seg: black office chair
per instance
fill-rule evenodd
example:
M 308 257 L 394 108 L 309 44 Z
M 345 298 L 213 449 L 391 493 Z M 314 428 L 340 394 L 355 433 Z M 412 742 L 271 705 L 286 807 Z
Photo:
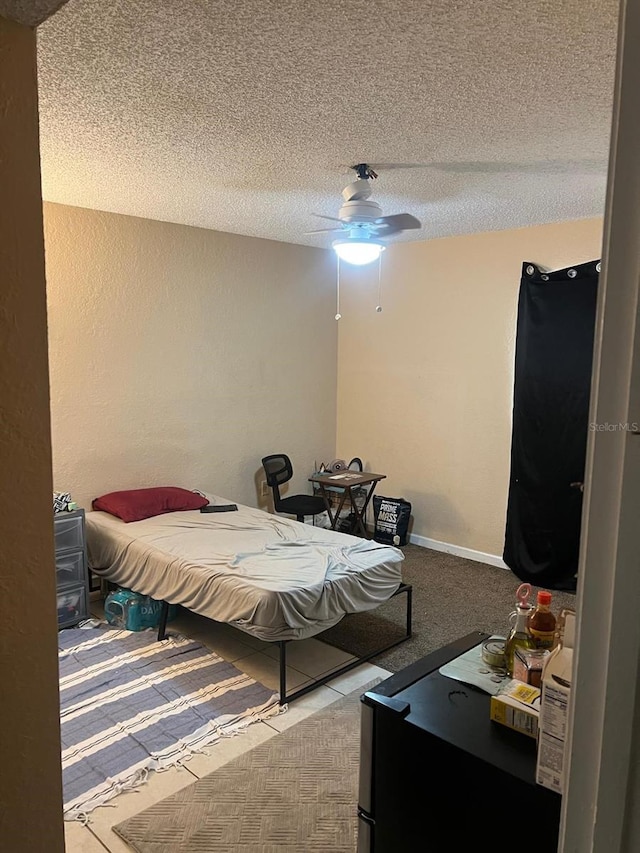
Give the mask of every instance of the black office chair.
M 280 494 L 279 487 L 290 480 L 294 474 L 291 462 L 288 456 L 284 454 L 276 454 L 263 457 L 262 463 L 266 476 L 267 484 L 273 490 L 274 508 L 276 512 L 294 515 L 299 522 L 303 522 L 305 516 L 314 516 L 326 510 L 324 499 L 320 496 L 302 495 L 295 495 L 282 498 Z

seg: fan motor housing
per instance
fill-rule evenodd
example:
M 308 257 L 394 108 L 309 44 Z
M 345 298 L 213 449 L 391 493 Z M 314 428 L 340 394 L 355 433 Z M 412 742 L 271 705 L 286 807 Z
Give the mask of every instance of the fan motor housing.
M 339 211 L 338 217 L 341 221 L 350 222 L 356 221 L 373 222 L 381 216 L 382 212 L 382 208 L 374 201 L 366 199 L 360 199 L 356 200 L 351 200 L 344 202 Z
M 369 198 L 371 194 L 371 187 L 370 180 L 360 178 L 345 187 L 342 191 L 342 196 L 345 201 L 360 200 Z

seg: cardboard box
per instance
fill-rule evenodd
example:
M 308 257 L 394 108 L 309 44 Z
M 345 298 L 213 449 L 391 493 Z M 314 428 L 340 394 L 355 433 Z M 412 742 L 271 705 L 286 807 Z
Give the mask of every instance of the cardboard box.
M 540 689 L 516 680 L 510 680 L 505 686 L 501 688 L 498 694 L 491 697 L 490 719 L 533 738 L 537 738 L 539 725 L 539 706 L 541 693 Z
M 555 649 L 545 661 L 542 676 L 542 689 L 540 713 L 540 726 L 536 774 L 537 783 L 559 793 L 563 793 L 565 778 L 565 753 L 568 712 L 571 690 L 574 639 L 575 635 L 575 611 L 563 610 L 560 617 L 564 624 L 564 632 L 561 646 Z

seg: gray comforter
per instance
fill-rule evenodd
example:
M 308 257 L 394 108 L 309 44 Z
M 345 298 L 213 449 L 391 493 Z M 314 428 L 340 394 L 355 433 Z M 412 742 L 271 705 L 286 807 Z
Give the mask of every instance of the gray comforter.
M 170 513 L 130 524 L 103 512 L 87 512 L 86 521 L 89 562 L 93 571 L 124 587 L 182 606 L 207 617 L 231 624 L 266 641 L 307 638 L 336 624 L 346 614 L 373 609 L 391 597 L 401 582 L 402 552 L 395 548 L 269 514 L 240 504 L 237 512 L 202 514 L 198 511 Z M 224 498 L 211 497 L 211 503 L 229 503 Z

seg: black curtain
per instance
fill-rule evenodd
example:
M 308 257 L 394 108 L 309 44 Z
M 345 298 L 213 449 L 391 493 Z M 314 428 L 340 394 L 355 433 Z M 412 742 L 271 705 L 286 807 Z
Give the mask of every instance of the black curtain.
M 599 262 L 592 262 L 546 274 L 530 263 L 523 264 L 518 307 L 510 480 L 505 537 L 504 560 L 519 579 L 549 588 L 574 589 L 578 562 L 584 472 L 586 448 Z

